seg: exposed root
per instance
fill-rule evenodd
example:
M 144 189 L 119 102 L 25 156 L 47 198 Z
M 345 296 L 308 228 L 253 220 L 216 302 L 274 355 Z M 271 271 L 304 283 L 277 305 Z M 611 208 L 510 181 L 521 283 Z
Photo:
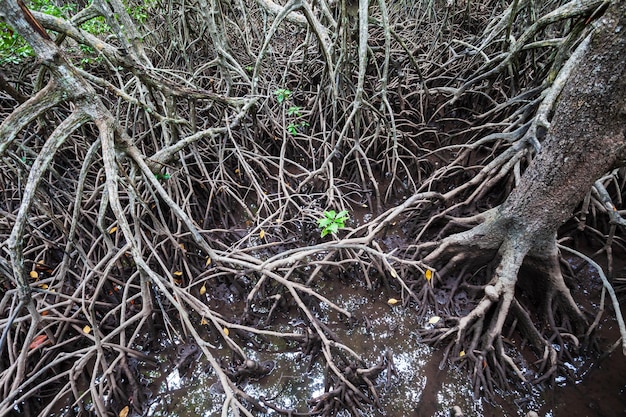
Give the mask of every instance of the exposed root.
M 447 343 L 444 361 L 458 362 L 471 370 L 476 394 L 493 396 L 497 387 L 508 387 L 512 378 L 520 383 L 550 381 L 558 374 L 560 364 L 571 359 L 570 354 L 577 351 L 580 346 L 574 334 L 584 334 L 586 322 L 564 282 L 559 265 L 559 256 L 555 243 L 538 249 L 529 245 L 530 240 L 500 233 L 494 233 L 494 229 L 504 231 L 495 215 L 487 215 L 484 223 L 469 230 L 444 239 L 438 248 L 423 259 L 435 269 L 440 265 L 445 265 L 437 271 L 441 283 L 463 264 L 470 268 L 491 258 L 496 266 L 492 275 L 484 276 L 477 283 L 475 274 L 467 274 L 463 269 L 452 288 L 448 287 L 449 294 L 443 310 L 444 318 L 441 323 L 421 331 L 425 341 L 433 343 Z M 522 344 L 528 342 L 539 357 L 534 373 L 519 362 L 521 358 L 519 348 L 514 347 L 510 334 L 516 328 L 521 332 Z M 455 293 L 460 289 L 477 293 L 478 302 L 465 314 L 454 317 Z M 543 308 L 537 309 L 520 302 L 518 292 L 523 296 L 524 290 L 533 292 L 531 299 L 536 299 L 543 290 Z M 542 318 L 546 326 L 543 330 L 537 329 L 529 312 Z M 533 276 L 526 274 L 520 283 L 520 271 L 522 267 L 533 269 Z M 499 244 L 492 236 L 501 236 Z

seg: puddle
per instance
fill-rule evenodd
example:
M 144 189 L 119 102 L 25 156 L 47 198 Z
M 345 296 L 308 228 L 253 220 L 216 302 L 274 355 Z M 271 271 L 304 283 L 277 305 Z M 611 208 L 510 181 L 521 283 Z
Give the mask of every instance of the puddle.
M 397 375 L 388 375 L 385 369 L 376 380 L 381 409 L 370 407 L 367 411 L 368 416 L 404 417 L 425 415 L 437 417 L 448 417 L 452 407 L 458 406 L 469 416 L 483 416 L 483 403 L 473 399 L 471 386 L 466 376 L 453 370 L 439 370 L 438 366 L 441 359 L 438 350 L 419 342 L 414 330 L 419 325 L 417 315 L 409 309 L 387 304 L 387 298 L 371 299 L 365 289 L 354 287 L 337 291 L 333 284 L 326 284 L 325 292 L 338 294 L 332 301 L 359 317 L 368 317 L 355 325 L 349 326 L 328 308 L 320 308 L 320 317 L 345 343 L 365 360 L 368 366 L 378 363 L 387 350 L 391 351 Z M 309 411 L 308 400 L 324 393 L 324 370 L 319 359 L 310 365 L 310 357 L 305 357 L 299 352 L 264 352 L 260 354 L 252 350 L 245 350 L 250 359 L 275 362 L 274 370 L 267 376 L 258 381 L 248 381 L 239 386 L 252 397 L 269 399 L 278 407 L 303 412 Z M 181 376 L 178 370 L 164 370 L 159 378 L 153 378 L 153 393 L 152 402 L 146 415 L 150 417 L 181 416 L 212 416 L 220 414 L 224 397 L 215 388 L 217 380 L 211 372 L 205 372 L 209 365 L 200 359 L 188 375 Z M 279 415 L 271 410 L 264 415 Z

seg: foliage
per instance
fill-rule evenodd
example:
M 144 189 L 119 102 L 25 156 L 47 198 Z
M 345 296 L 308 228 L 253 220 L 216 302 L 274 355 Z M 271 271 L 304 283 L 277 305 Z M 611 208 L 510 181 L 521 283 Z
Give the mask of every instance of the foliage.
M 172 176 L 168 173 L 163 174 L 159 173 L 156 173 L 155 176 L 158 180 L 169 180 L 171 177 Z
M 345 228 L 345 223 L 349 218 L 347 210 L 343 210 L 338 213 L 333 210 L 328 211 L 324 211 L 324 217 L 317 221 L 318 225 L 321 230 L 321 237 L 324 237 L 329 234 L 334 234 L 339 230 Z
M 25 59 L 33 56 L 32 48 L 28 45 L 20 35 L 15 32 L 3 22 L 0 22 L 0 65 L 7 64 L 19 65 Z M 71 2 L 59 5 L 53 0 L 31 0 L 27 5 L 30 9 L 51 15 L 57 17 L 67 19 L 79 9 L 77 3 Z M 145 23 L 148 17 L 148 10 L 156 4 L 156 0 L 145 0 L 135 4 L 127 4 L 127 10 L 130 16 L 140 23 Z M 85 22 L 80 25 L 81 29 L 93 35 L 98 35 L 110 33 L 111 28 L 106 22 L 104 17 L 98 16 Z M 95 61 L 96 54 L 93 48 L 83 45 L 79 45 L 79 52 L 82 56 L 81 60 L 81 64 L 87 64 Z
M 276 90 L 275 89 L 274 93 L 278 102 L 282 103 L 290 99 L 291 95 L 292 95 L 292 91 L 288 89 L 281 88 Z

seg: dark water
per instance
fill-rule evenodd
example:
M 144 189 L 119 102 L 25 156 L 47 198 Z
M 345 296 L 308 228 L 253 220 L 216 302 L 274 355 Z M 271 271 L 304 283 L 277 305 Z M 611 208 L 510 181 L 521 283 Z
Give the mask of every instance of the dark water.
M 474 399 L 467 375 L 454 369 L 439 370 L 440 352 L 419 342 L 413 330 L 418 326 L 425 326 L 410 309 L 388 305 L 386 295 L 373 300 L 362 288 L 328 288 L 324 291 L 336 294 L 333 301 L 347 310 L 369 318 L 369 327 L 364 324 L 349 328 L 329 310 L 320 312 L 325 321 L 349 347 L 358 353 L 370 364 L 376 364 L 387 348 L 391 350 L 398 376 L 388 376 L 384 370 L 378 379 L 382 409 L 371 409 L 368 415 L 397 417 L 408 416 L 448 417 L 453 406 L 459 406 L 467 416 L 524 416 L 529 410 L 538 411 L 540 416 L 552 417 L 569 416 L 626 416 L 626 361 L 618 351 L 606 359 L 591 366 L 580 357 L 580 364 L 570 364 L 581 375 L 578 383 L 543 391 L 536 389 L 530 395 L 513 392 L 504 394 L 497 405 Z M 183 378 L 176 369 L 165 369 L 147 374 L 154 382 L 152 404 L 147 416 L 220 416 L 224 396 L 216 388 L 216 380 L 201 361 Z M 246 350 L 251 359 L 277 363 L 271 374 L 259 381 L 244 383 L 243 388 L 250 396 L 270 398 L 280 407 L 306 412 L 308 408 L 306 400 L 324 393 L 322 365 L 316 363 L 309 369 L 309 358 L 293 352 L 264 353 L 261 358 L 254 350 Z M 611 320 L 606 320 L 603 337 L 614 337 Z

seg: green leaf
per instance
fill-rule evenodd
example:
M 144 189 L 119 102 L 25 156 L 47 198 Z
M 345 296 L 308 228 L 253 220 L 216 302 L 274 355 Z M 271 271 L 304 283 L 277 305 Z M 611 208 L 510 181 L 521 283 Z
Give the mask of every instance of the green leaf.
M 293 116 L 300 116 L 301 114 L 301 107 L 297 106 L 292 106 L 288 108 L 287 113 L 288 115 Z
M 325 218 L 321 218 L 323 219 L 318 219 L 318 224 L 320 228 L 325 228 L 329 226 L 329 225 L 333 223 L 333 219 Z

